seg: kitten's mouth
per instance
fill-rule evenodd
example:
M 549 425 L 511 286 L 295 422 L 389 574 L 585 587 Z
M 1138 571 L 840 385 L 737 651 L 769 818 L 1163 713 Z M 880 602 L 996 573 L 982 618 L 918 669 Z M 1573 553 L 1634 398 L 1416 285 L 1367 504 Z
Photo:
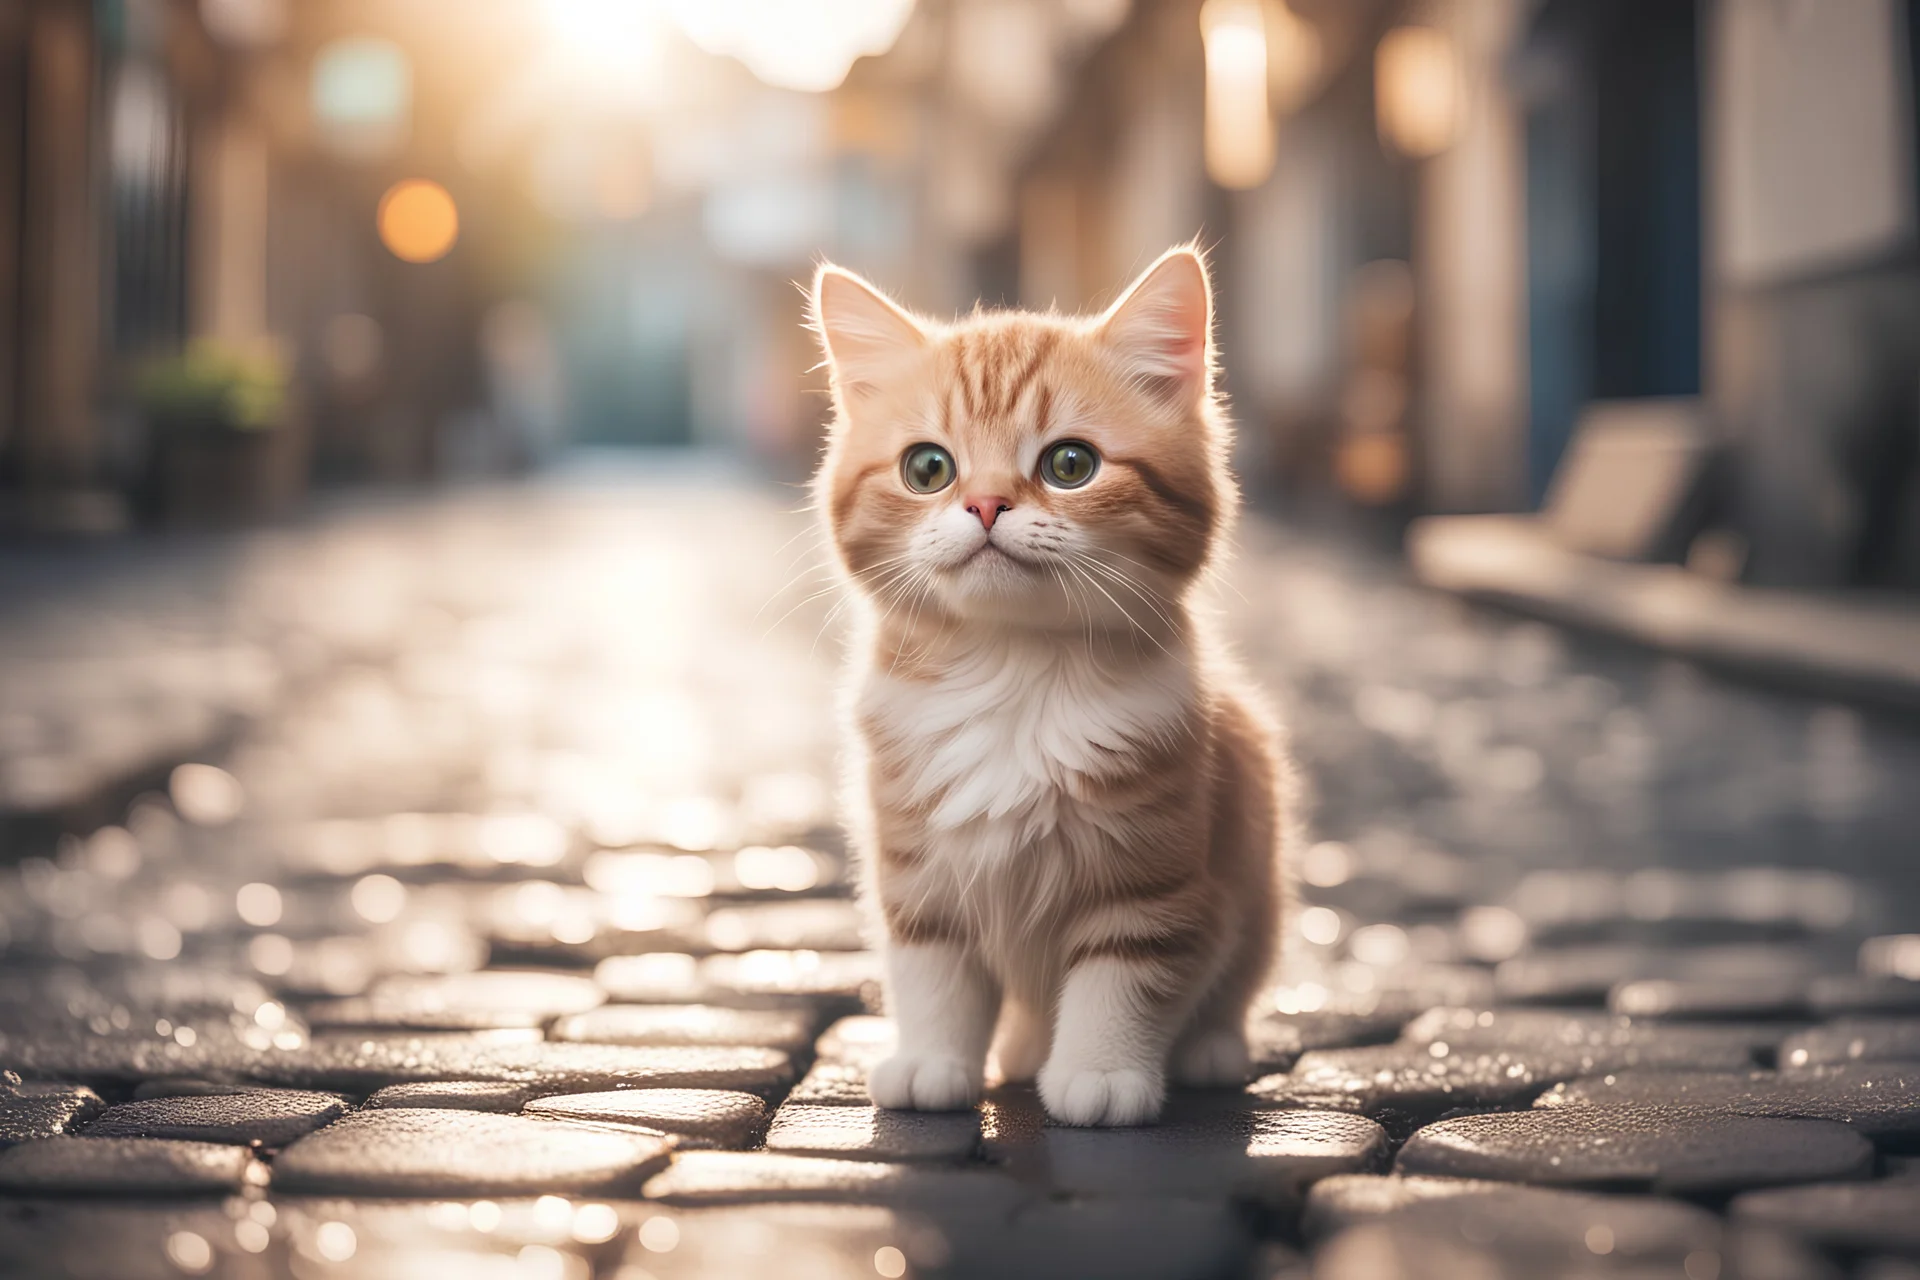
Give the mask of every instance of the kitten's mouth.
M 981 563 L 1003 563 L 1027 568 L 1028 562 L 1022 557 L 1018 556 L 992 541 L 985 541 L 961 561 L 959 567 L 966 567 Z

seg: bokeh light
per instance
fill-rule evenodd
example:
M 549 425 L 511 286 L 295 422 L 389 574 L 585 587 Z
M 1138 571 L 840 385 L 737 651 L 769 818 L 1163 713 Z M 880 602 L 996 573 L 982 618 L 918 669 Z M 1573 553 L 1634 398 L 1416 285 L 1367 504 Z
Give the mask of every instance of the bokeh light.
M 405 144 L 410 134 L 413 94 L 412 64 L 404 50 L 388 39 L 368 36 L 334 40 L 315 53 L 310 86 L 311 113 L 318 140 L 331 152 L 349 160 L 368 161 L 390 156 Z
M 1238 190 L 1259 186 L 1271 174 L 1275 157 L 1275 138 L 1268 100 L 1268 50 L 1265 14 L 1258 0 L 1208 0 L 1200 14 L 1205 47 L 1205 149 L 1208 174 L 1220 185 Z
M 1382 37 L 1376 52 L 1375 74 L 1377 122 L 1381 140 L 1407 157 L 1420 158 L 1436 155 L 1451 146 L 1461 123 L 1463 87 L 1458 54 L 1448 33 L 1431 26 L 1407 26 L 1394 29 Z
M 253 882 L 242 886 L 236 893 L 236 912 L 245 923 L 258 928 L 266 928 L 275 925 L 281 919 L 283 907 L 281 894 L 275 886 L 259 882 Z
M 382 197 L 378 207 L 377 222 L 382 244 L 397 257 L 409 263 L 424 264 L 441 260 L 453 249 L 459 235 L 459 216 L 457 207 L 450 193 L 438 183 L 423 179 L 409 179 L 393 184 Z
M 202 826 L 219 826 L 232 821 L 244 806 L 244 792 L 236 778 L 218 767 L 204 764 L 191 763 L 178 766 L 170 774 L 169 793 L 177 812 L 189 822 Z

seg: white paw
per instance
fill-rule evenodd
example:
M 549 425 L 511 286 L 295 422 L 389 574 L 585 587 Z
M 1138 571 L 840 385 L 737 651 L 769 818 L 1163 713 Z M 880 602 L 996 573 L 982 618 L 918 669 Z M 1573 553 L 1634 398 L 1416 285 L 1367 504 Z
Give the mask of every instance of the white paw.
M 1180 1044 L 1176 1050 L 1172 1066 L 1174 1079 L 1181 1084 L 1194 1087 L 1224 1087 L 1245 1085 L 1250 1071 L 1250 1059 L 1244 1034 L 1224 1030 L 1214 1030 L 1198 1034 Z
M 1038 1088 L 1048 1115 L 1061 1123 L 1078 1126 L 1129 1126 L 1150 1123 L 1158 1117 L 1164 1098 L 1164 1083 L 1157 1077 L 1138 1070 L 1097 1071 L 1056 1069 L 1050 1066 L 1039 1072 Z
M 970 1107 L 979 1100 L 981 1089 L 980 1072 L 954 1056 L 898 1053 L 873 1067 L 868 1076 L 868 1095 L 877 1106 L 891 1109 L 933 1111 L 960 1110 Z

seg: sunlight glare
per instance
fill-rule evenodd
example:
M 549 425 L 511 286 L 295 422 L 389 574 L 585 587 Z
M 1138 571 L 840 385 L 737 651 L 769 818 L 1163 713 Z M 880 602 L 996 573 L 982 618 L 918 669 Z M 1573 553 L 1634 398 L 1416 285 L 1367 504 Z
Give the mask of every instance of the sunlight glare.
M 543 10 L 550 31 L 570 59 L 598 73 L 626 77 L 657 72 L 661 57 L 660 20 L 656 5 L 643 0 L 544 0 Z
M 672 0 L 672 15 L 690 40 L 708 53 L 737 58 L 757 77 L 772 86 L 808 92 L 825 92 L 840 85 L 859 56 L 883 54 L 893 45 L 914 9 L 914 0 Z

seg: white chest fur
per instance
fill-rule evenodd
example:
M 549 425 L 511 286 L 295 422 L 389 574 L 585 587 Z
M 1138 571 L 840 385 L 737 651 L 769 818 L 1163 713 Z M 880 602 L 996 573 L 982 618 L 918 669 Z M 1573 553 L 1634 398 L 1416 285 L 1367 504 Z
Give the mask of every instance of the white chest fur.
M 1075 778 L 1111 775 L 1138 745 L 1182 731 L 1197 694 L 1190 660 L 1179 652 L 1121 658 L 1078 644 L 995 637 L 953 658 L 937 680 L 909 680 L 878 671 L 868 674 L 859 691 L 858 713 L 894 753 L 903 753 L 904 802 L 927 811 L 932 830 L 959 833 L 971 826 L 1015 827 L 1027 840 L 1048 834 L 1065 818 Z

